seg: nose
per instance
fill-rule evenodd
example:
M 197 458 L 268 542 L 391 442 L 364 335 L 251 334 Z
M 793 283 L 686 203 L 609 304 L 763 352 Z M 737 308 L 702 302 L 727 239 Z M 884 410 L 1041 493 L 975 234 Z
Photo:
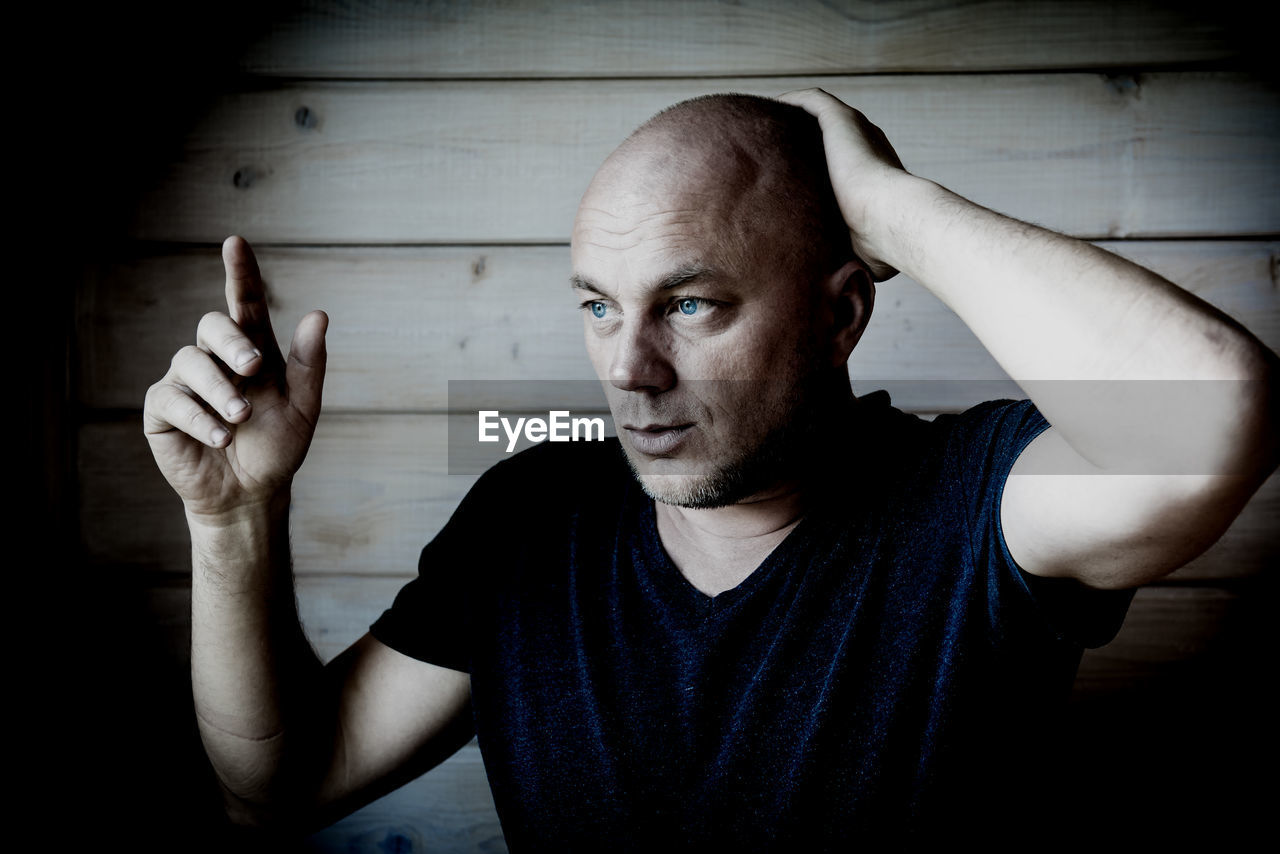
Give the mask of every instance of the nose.
M 666 391 L 675 385 L 676 374 L 660 327 L 644 321 L 625 323 L 613 337 L 613 348 L 609 369 L 609 382 L 620 390 L 656 393 Z

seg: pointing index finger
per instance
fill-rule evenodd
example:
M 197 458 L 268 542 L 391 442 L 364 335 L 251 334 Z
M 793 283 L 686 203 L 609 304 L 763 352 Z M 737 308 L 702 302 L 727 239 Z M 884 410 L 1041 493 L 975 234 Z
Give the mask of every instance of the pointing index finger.
M 247 241 L 238 236 L 227 237 L 222 247 L 222 255 L 226 272 L 225 291 L 229 315 L 254 342 L 263 353 L 272 355 L 279 362 L 280 354 L 270 321 L 265 288 L 254 254 Z

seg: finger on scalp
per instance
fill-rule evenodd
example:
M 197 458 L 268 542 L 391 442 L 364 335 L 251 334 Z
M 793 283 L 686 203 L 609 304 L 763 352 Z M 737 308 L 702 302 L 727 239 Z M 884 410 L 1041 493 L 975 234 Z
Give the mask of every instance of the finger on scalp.
M 777 96 L 777 99 L 796 104 L 824 99 L 828 99 L 835 100 L 833 96 L 825 90 L 817 87 L 809 87 L 795 90 L 790 90 Z
M 196 346 L 210 353 L 238 374 L 248 376 L 254 373 L 261 366 L 261 351 L 257 349 L 252 341 L 230 317 L 221 312 L 210 312 L 202 317 L 197 327 Z

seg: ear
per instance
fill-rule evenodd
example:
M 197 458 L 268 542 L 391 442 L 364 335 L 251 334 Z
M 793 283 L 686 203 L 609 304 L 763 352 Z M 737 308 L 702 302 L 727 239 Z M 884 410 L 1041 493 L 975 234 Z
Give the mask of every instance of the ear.
M 824 293 L 832 309 L 833 323 L 831 331 L 831 361 L 833 366 L 844 365 L 861 337 L 871 316 L 874 302 L 875 287 L 871 273 L 861 261 L 855 258 L 850 260 L 827 278 L 823 283 Z

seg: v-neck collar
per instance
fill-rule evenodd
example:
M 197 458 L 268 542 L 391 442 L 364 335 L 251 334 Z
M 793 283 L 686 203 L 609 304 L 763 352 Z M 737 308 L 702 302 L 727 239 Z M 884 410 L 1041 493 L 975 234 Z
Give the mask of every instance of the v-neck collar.
M 792 557 L 807 539 L 814 514 L 812 510 L 767 554 L 757 567 L 736 586 L 712 596 L 700 590 L 690 582 L 674 563 L 661 541 L 657 525 L 655 503 L 635 484 L 628 499 L 638 501 L 639 541 L 636 545 L 637 570 L 663 591 L 667 600 L 691 616 L 706 619 L 727 613 L 740 603 L 748 599 L 774 575 L 780 563 L 794 563 Z
M 628 484 L 625 501 L 635 509 L 638 526 L 632 546 L 633 561 L 643 586 L 650 587 L 680 612 L 704 621 L 730 613 L 776 576 L 780 565 L 798 566 L 797 556 L 811 540 L 814 527 L 828 514 L 835 511 L 833 504 L 847 505 L 850 496 L 837 497 L 820 487 L 800 521 L 741 583 L 714 596 L 708 595 L 693 585 L 678 568 L 666 550 L 658 531 L 654 499 L 647 496 L 633 475 Z M 889 394 L 881 390 L 856 399 L 854 417 L 849 423 L 851 443 L 863 431 L 874 431 L 889 408 Z M 847 461 L 833 459 L 833 475 Z

